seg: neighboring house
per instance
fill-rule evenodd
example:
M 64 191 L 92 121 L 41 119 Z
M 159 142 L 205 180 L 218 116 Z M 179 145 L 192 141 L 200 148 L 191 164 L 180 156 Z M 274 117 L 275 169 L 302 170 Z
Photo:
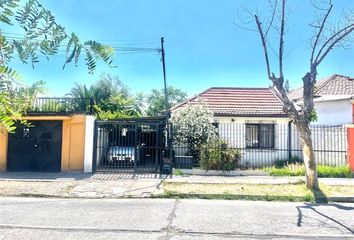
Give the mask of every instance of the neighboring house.
M 241 165 L 255 167 L 269 165 L 273 164 L 275 160 L 289 160 L 295 157 L 301 159 L 302 157 L 302 151 L 298 133 L 291 120 L 283 110 L 283 103 L 277 96 L 273 88 L 248 88 L 226 87 L 212 87 L 188 100 L 172 108 L 172 113 L 189 104 L 200 104 L 201 99 L 205 102 L 208 107 L 214 114 L 214 123 L 218 130 L 218 136 L 227 141 L 229 146 L 241 149 L 242 153 Z M 314 145 L 317 150 L 315 154 L 318 161 L 322 163 L 335 164 L 341 165 L 346 164 L 346 154 L 345 129 L 339 128 L 317 128 L 313 130 Z M 175 152 L 177 161 L 183 162 L 186 157 L 186 149 L 176 145 Z M 326 133 L 328 138 L 326 142 L 319 141 Z M 331 136 L 334 130 L 335 135 Z M 336 143 L 335 147 L 332 143 Z M 322 151 L 326 151 L 325 155 Z
M 335 74 L 327 78 L 317 81 L 315 85 L 315 93 L 314 104 L 318 119 L 314 124 L 331 124 L 338 125 L 354 123 L 354 78 L 346 76 Z M 290 98 L 294 100 L 298 105 L 302 105 L 302 101 L 303 87 L 293 90 L 289 94 Z
M 7 133 L 5 129 L 0 129 L 0 171 L 24 171 L 47 172 L 76 171 L 92 172 L 93 133 L 95 117 L 87 113 L 86 110 L 80 110 L 74 107 L 74 101 L 83 99 L 57 98 L 38 98 L 35 102 L 33 108 L 28 110 L 26 115 L 21 118 L 31 123 L 31 126 L 22 125 L 18 125 L 14 133 Z

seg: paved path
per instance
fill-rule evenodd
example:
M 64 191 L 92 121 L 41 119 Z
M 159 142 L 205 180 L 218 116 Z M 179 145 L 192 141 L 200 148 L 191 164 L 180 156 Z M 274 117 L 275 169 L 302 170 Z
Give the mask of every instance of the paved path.
M 73 173 L 12 173 L 5 172 L 0 174 L 0 196 L 28 196 L 63 197 L 100 198 L 134 197 L 136 198 L 147 197 L 163 193 L 163 182 L 203 183 L 225 183 L 234 184 L 238 183 L 245 184 L 291 184 L 304 181 L 303 177 L 282 177 L 260 176 L 237 176 L 229 177 L 207 176 L 170 176 L 151 173 L 142 173 L 138 174 L 130 173 L 97 173 L 93 174 Z M 354 187 L 354 179 L 323 179 L 319 181 L 329 185 L 349 185 Z
M 232 238 L 245 239 L 316 239 L 354 239 L 354 204 L 340 204 L 318 205 L 303 203 L 262 202 L 240 201 L 189 200 L 155 199 L 108 199 L 92 200 L 84 199 L 46 199 L 24 198 L 0 198 L 0 239 L 162 239 L 228 239 Z
M 113 180 L 111 181 L 120 180 L 134 180 L 138 179 L 143 180 L 154 180 L 158 181 L 164 179 L 174 182 L 206 183 L 240 183 L 263 184 L 281 184 L 294 183 L 305 180 L 304 177 L 285 177 L 263 176 L 252 175 L 248 176 L 214 176 L 192 175 L 177 176 L 163 175 L 156 173 L 118 173 L 114 172 L 110 173 L 109 172 L 105 173 L 70 173 L 72 172 L 64 173 L 47 173 L 25 172 L 0 172 L 0 181 L 30 181 L 28 182 L 38 181 L 47 182 L 89 180 Z M 330 185 L 354 185 L 354 178 L 319 178 L 320 182 Z

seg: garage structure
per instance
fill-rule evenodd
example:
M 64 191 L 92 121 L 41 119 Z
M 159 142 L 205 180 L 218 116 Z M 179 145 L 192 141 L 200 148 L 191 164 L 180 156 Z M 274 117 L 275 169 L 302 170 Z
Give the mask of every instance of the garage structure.
M 147 117 L 98 121 L 92 114 L 93 103 L 87 98 L 88 104 L 82 108 L 77 107 L 76 101 L 82 103 L 82 99 L 56 98 L 38 98 L 35 107 L 31 109 L 20 119 L 28 121 L 28 125 L 18 124 L 14 133 L 9 133 L 0 128 L 0 171 L 23 171 L 46 172 L 74 171 L 83 172 L 103 171 L 130 172 L 165 172 L 166 167 L 170 171 L 172 157 L 168 150 L 171 143 L 166 139 L 170 139 L 171 126 L 166 121 L 166 117 Z
M 38 105 L 33 109 L 28 111 L 27 115 L 20 119 L 25 120 L 30 124 L 24 125 L 18 124 L 14 133 L 7 133 L 5 129 L 0 130 L 0 171 L 24 171 L 47 172 L 74 171 L 79 171 L 92 172 L 93 133 L 95 117 L 91 115 L 89 111 L 74 108 L 75 99 L 63 98 L 50 98 L 50 102 L 56 102 L 55 106 L 60 106 L 60 108 L 48 108 L 48 98 L 36 100 L 42 103 Z
M 95 141 L 94 162 L 97 171 L 138 172 L 159 172 L 162 170 L 164 163 L 170 159 L 168 155 L 168 144 L 169 128 L 165 117 L 142 117 L 144 118 L 120 119 L 109 121 L 96 121 L 95 134 Z
M 47 120 L 43 121 L 31 121 L 29 126 L 18 124 L 14 133 L 9 135 L 8 142 L 8 146 L 7 171 L 43 171 L 56 172 L 61 171 L 61 156 L 62 134 L 62 121 L 57 120 L 51 121 Z

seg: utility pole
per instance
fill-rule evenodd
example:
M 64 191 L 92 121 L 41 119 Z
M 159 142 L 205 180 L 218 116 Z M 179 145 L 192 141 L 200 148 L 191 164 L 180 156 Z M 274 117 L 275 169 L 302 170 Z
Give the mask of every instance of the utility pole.
M 167 88 L 166 75 L 165 62 L 165 58 L 164 41 L 164 37 L 161 37 L 161 50 L 162 62 L 163 72 L 164 84 L 164 88 L 165 102 L 166 118 L 170 117 L 169 116 L 169 110 L 168 97 Z
M 168 151 L 164 151 L 163 156 L 162 174 L 163 173 L 171 174 L 172 170 L 173 153 L 172 148 L 172 127 L 173 126 L 168 123 L 169 116 L 170 118 L 170 113 L 168 101 L 167 84 L 166 77 L 165 58 L 164 41 L 164 37 L 161 37 L 161 51 L 163 72 L 164 84 L 165 105 L 166 128 L 166 132 L 165 149 Z M 169 160 L 166 162 L 165 158 Z

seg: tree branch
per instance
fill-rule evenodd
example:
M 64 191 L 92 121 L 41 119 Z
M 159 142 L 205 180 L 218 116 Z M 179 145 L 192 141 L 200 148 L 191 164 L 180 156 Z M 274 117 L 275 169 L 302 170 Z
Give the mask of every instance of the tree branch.
M 284 80 L 283 71 L 283 60 L 284 42 L 284 26 L 285 24 L 284 20 L 285 16 L 285 0 L 282 0 L 281 25 L 280 34 L 279 51 L 279 76 L 280 84 L 282 85 Z
M 271 19 L 269 22 L 269 24 L 267 30 L 266 30 L 264 35 L 265 37 L 269 34 L 268 33 L 270 30 L 273 24 L 274 19 L 276 14 L 277 4 L 278 6 L 278 0 L 276 0 L 272 10 L 272 14 Z
M 326 56 L 338 43 L 352 32 L 353 32 L 354 28 L 354 24 L 351 24 L 347 26 L 335 33 L 324 43 L 316 56 L 315 60 L 313 64 L 317 66 L 321 63 Z M 333 41 L 327 48 L 326 47 L 331 41 Z M 326 49 L 323 54 L 322 51 L 326 48 Z
M 272 75 L 271 76 L 270 63 L 268 53 L 267 44 L 263 31 L 261 24 L 257 15 L 254 15 L 255 19 L 260 36 L 263 48 L 265 60 L 266 62 L 267 73 L 269 80 L 274 81 Z
M 311 55 L 310 62 L 310 66 L 312 66 L 313 62 L 314 55 L 317 47 L 318 42 L 323 31 L 323 29 L 330 13 L 333 7 L 333 5 L 330 1 L 330 6 L 327 11 L 327 12 L 324 17 L 320 26 L 319 25 L 319 30 L 316 36 L 312 50 Z

